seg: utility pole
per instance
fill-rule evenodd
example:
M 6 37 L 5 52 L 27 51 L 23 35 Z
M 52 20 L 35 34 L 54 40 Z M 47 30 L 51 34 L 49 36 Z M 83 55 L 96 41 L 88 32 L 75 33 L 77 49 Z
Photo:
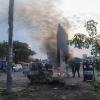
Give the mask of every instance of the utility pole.
M 7 71 L 7 91 L 8 95 L 11 95 L 12 93 L 12 70 L 13 56 L 13 22 L 14 8 L 14 0 L 9 0 L 9 5 L 8 18 L 8 26 L 9 24 L 8 35 L 9 35 L 8 38 L 8 58 Z

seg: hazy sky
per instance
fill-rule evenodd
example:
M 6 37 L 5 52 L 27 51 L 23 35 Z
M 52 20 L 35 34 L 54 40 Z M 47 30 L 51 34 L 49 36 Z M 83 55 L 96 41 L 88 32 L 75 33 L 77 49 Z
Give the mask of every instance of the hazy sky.
M 100 0 L 15 0 L 15 6 L 14 23 L 14 40 L 17 40 L 26 42 L 30 44 L 30 45 L 37 53 L 36 57 L 45 58 L 46 56 L 46 54 L 42 53 L 41 47 L 42 49 L 41 42 L 37 40 L 40 38 L 38 38 L 42 28 L 43 23 L 41 25 L 40 18 L 43 22 L 44 21 L 46 17 L 44 15 L 48 14 L 49 17 L 49 13 L 57 12 L 58 15 L 67 19 L 71 25 L 71 29 L 72 35 L 76 33 L 82 33 L 87 34 L 87 33 L 84 27 L 85 22 L 90 19 L 93 19 L 98 22 L 97 29 L 98 29 L 98 33 L 100 33 Z M 8 34 L 7 35 L 8 27 L 7 23 L 8 13 L 8 1 L 10 0 L 0 0 L 0 41 L 7 40 Z M 88 55 L 90 54 L 89 50 L 81 50 L 81 51 L 77 49 L 76 51 L 78 55 L 81 56 L 81 53 L 87 53 Z M 43 20 L 41 17 L 42 14 L 44 16 Z M 47 19 L 46 20 L 51 20 L 49 19 L 51 18 Z M 41 14 L 40 13 L 41 11 Z
M 99 23 L 100 23 L 100 12 L 99 14 L 100 10 L 100 5 L 99 7 L 100 3 L 100 0 L 60 0 L 63 2 L 60 4 L 60 8 L 63 12 L 63 15 L 70 19 L 70 20 L 72 19 L 75 23 L 77 27 L 75 32 L 80 32 L 84 33 L 85 32 L 84 29 L 83 25 L 88 19 L 93 19 Z M 98 26 L 98 32 L 100 32 L 100 24 L 98 24 L 97 28 Z M 82 22 L 83 24 L 81 24 Z

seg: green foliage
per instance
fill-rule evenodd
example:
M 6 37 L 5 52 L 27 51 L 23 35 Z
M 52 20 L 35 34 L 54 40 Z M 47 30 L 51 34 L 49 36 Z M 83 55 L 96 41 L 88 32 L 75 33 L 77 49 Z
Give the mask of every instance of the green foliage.
M 92 50 L 90 51 L 94 54 L 93 55 L 97 56 L 98 53 L 100 56 L 100 45 L 96 40 L 95 42 L 92 46 Z
M 3 43 L 0 43 L 0 56 L 1 58 L 6 56 L 7 52 L 5 47 Z
M 100 82 L 94 82 L 93 85 L 95 91 L 98 92 L 100 89 Z
M 31 50 L 27 43 L 23 43 L 21 42 L 15 41 L 13 44 L 14 58 L 15 63 L 16 62 L 21 61 L 29 61 L 30 60 L 30 56 L 34 55 L 35 53 L 35 52 Z
M 96 22 L 93 20 L 89 20 L 88 22 L 87 20 L 86 26 L 85 24 L 86 29 L 89 34 L 89 36 L 83 35 L 85 34 L 79 34 L 81 33 L 75 34 L 75 35 L 72 41 L 68 41 L 70 42 L 70 45 L 74 45 L 76 47 L 80 49 L 85 48 L 89 49 L 87 48 L 92 47 L 91 52 L 93 53 L 91 54 L 97 56 L 98 53 L 100 56 L 100 35 L 97 35 L 97 27 L 96 29 L 97 22 Z
M 100 72 L 100 62 L 98 61 L 99 62 L 95 62 L 94 65 L 95 69 L 99 72 Z
M 72 45 L 74 44 L 74 46 L 80 49 L 85 48 L 89 48 L 89 46 L 91 43 L 91 41 L 86 35 L 78 33 L 79 34 L 75 34 L 73 39 L 74 40 L 70 41 L 71 46 Z
M 96 22 L 92 19 L 88 21 L 87 21 L 85 25 L 87 31 L 92 38 L 94 36 L 97 35 L 97 27 L 96 29 L 97 22 Z
M 14 61 L 14 62 L 25 61 L 27 62 L 30 61 L 30 56 L 32 56 L 36 53 L 33 51 L 32 51 L 27 43 L 20 42 L 18 41 L 14 41 L 13 44 L 13 50 L 14 56 L 13 54 L 14 59 L 13 57 Z M 2 55 L 6 56 L 7 54 L 8 43 L 6 42 L 2 42 L 4 43 L 0 43 L 0 57 L 4 56 Z

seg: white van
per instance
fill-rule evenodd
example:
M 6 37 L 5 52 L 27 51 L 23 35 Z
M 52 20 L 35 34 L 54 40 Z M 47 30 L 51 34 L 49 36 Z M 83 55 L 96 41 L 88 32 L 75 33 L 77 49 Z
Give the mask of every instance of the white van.
M 15 72 L 20 71 L 23 69 L 21 64 L 15 64 L 13 67 L 13 69 Z

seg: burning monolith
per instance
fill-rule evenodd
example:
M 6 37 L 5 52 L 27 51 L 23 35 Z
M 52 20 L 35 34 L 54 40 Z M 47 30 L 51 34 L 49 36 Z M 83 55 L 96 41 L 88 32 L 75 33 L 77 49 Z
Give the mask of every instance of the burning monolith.
M 59 24 L 57 34 L 57 66 L 59 67 L 63 67 L 63 65 L 65 62 L 66 58 L 68 58 L 68 35 L 65 31 L 63 27 Z

